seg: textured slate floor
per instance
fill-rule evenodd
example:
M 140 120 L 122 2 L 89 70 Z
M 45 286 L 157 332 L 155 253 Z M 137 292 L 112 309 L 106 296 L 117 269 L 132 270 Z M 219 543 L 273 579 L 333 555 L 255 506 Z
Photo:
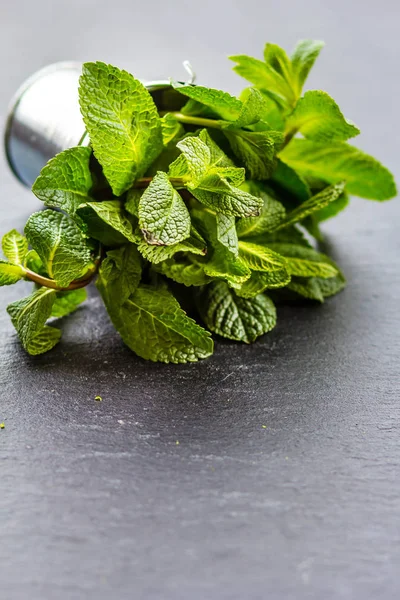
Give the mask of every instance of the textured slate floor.
M 400 537 L 399 224 L 400 210 L 398 200 L 382 205 L 354 199 L 350 209 L 326 228 L 329 250 L 342 265 L 351 283 L 346 291 L 321 307 L 281 308 L 278 328 L 251 347 L 219 343 L 213 359 L 191 366 L 166 366 L 143 363 L 125 349 L 109 324 L 97 296 L 63 324 L 64 340 L 54 352 L 32 360 L 21 351 L 4 308 L 30 286 L 0 290 L 0 417 L 7 425 L 0 433 L 0 597 L 5 600 L 102 600 L 149 599 L 187 600 L 330 599 L 390 600 L 400 596 Z M 23 79 L 40 66 L 59 59 L 103 59 L 128 68 L 141 77 L 181 76 L 180 60 L 190 57 L 202 82 L 239 91 L 242 82 L 229 72 L 225 54 L 243 52 L 260 55 L 264 41 L 271 40 L 291 47 L 298 37 L 322 37 L 329 43 L 309 83 L 327 89 L 364 131 L 358 144 L 377 155 L 399 175 L 398 96 L 399 10 L 397 2 L 345 1 L 259 2 L 145 3 L 88 1 L 50 2 L 15 0 L 0 7 L 0 51 L 3 66 L 0 93 L 0 115 L 3 120 L 8 100 Z M 39 203 L 12 178 L 3 159 L 0 164 L 0 233 L 22 224 Z M 103 403 L 93 401 L 96 394 L 103 396 Z

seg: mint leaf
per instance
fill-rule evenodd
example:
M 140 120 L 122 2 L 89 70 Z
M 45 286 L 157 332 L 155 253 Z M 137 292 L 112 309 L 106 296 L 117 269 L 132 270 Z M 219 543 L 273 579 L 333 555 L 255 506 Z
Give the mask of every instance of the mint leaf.
M 184 135 L 184 129 L 180 122 L 170 113 L 167 113 L 161 120 L 161 126 L 163 145 L 167 147 L 175 141 Z
M 299 99 L 293 112 L 289 115 L 286 125 L 286 135 L 292 136 L 299 131 L 307 138 L 320 142 L 344 141 L 361 133 L 358 128 L 350 122 L 345 119 L 338 106 L 334 100 L 325 92 L 318 90 L 313 90 L 305 93 L 303 97 Z
M 76 214 L 79 218 L 79 226 L 86 236 L 100 242 L 107 247 L 112 247 L 119 246 L 127 242 L 127 237 L 118 231 L 99 216 L 95 210 L 88 204 L 82 205 L 77 209 Z M 129 232 L 129 226 L 127 226 L 126 231 L 131 239 L 134 235 L 132 228 Z
M 347 189 L 349 193 L 369 199 L 386 200 L 395 196 L 397 192 L 393 177 L 389 171 L 375 159 L 354 147 L 342 142 L 338 142 L 327 145 L 304 139 L 294 139 L 285 147 L 280 156 L 283 161 L 303 175 L 320 178 L 330 183 L 335 183 L 341 180 L 345 180 Z
M 241 240 L 239 242 L 239 255 L 241 259 L 247 267 L 255 271 L 260 271 L 271 272 L 278 271 L 280 272 L 286 268 L 286 261 L 282 256 L 268 247 Z
M 310 248 L 293 244 L 275 243 L 268 246 L 275 252 L 284 257 L 287 269 L 290 274 L 299 277 L 312 277 L 329 278 L 338 275 L 338 269 L 332 260 L 320 253 Z
M 296 171 L 280 159 L 277 159 L 277 167 L 272 176 L 272 180 L 269 182 L 281 201 L 287 209 L 297 207 L 300 203 L 304 202 L 310 198 L 312 194 L 308 184 Z
M 97 283 L 107 307 L 113 305 L 113 311 L 118 312 L 118 308 L 135 292 L 141 280 L 142 268 L 142 262 L 140 256 L 136 247 L 130 243 L 118 249 L 108 251 L 106 257 L 101 264 L 99 282 Z
M 245 299 L 237 296 L 234 291 L 230 289 L 226 283 L 221 281 L 212 283 L 205 287 L 197 302 L 198 308 L 203 320 L 210 330 L 226 338 L 249 343 L 253 342 L 256 338 L 271 330 L 276 325 L 276 309 L 271 300 L 266 295 L 259 295 L 251 299 Z
M 315 61 L 324 45 L 323 41 L 305 39 L 298 42 L 291 56 L 292 70 L 295 79 L 296 79 L 299 92 L 300 92 Z
M 156 270 L 177 283 L 182 284 L 188 287 L 191 286 L 201 286 L 208 283 L 212 280 L 205 274 L 203 266 L 199 264 L 194 264 L 183 258 L 181 259 L 169 259 L 164 261 L 157 265 Z
M 239 117 L 242 107 L 241 101 L 227 93 L 219 90 L 204 87 L 196 85 L 182 84 L 173 81 L 172 84 L 179 93 L 209 108 L 212 112 L 220 117 L 224 120 L 229 121 L 235 120 Z M 185 114 L 193 114 L 193 103 L 188 106 L 183 108 L 182 111 Z
M 238 238 L 236 230 L 236 220 L 234 216 L 230 216 L 222 214 L 216 214 L 217 238 L 220 243 L 227 247 L 229 251 L 237 257 L 239 252 L 238 247 Z
M 324 302 L 324 295 L 323 295 L 317 277 L 301 278 L 293 277 L 287 288 L 294 292 L 303 297 L 311 300 L 315 300 L 322 303 Z M 331 281 L 329 279 L 325 281 Z
M 91 254 L 92 249 L 87 240 L 74 222 L 66 215 L 50 210 L 46 210 L 32 214 L 25 226 L 25 234 L 29 242 L 37 252 L 49 276 L 54 279 L 59 286 L 66 287 L 74 280 L 83 276 L 93 265 Z
M 0 286 L 16 284 L 24 275 L 24 269 L 19 265 L 14 264 L 0 259 Z
M 312 217 L 316 219 L 317 223 L 327 220 L 335 216 L 347 207 L 349 203 L 349 199 L 348 195 L 344 192 L 334 201 L 330 203 L 326 206 L 314 214 Z
M 29 296 L 18 301 L 14 302 L 7 307 L 7 311 L 16 330 L 24 348 L 29 354 L 34 355 L 43 353 L 51 349 L 60 340 L 61 334 L 60 330 L 45 325 L 46 321 L 50 317 L 52 308 L 56 295 L 55 290 L 42 287 Z
M 341 182 L 334 185 L 326 187 L 325 189 L 309 199 L 286 215 L 286 216 L 279 224 L 276 229 L 284 228 L 292 225 L 302 220 L 311 214 L 322 209 L 338 199 L 343 193 L 345 186 L 345 182 Z
M 198 325 L 186 315 L 170 292 L 164 287 L 156 287 L 141 284 L 132 294 L 121 303 L 115 283 L 118 279 L 120 271 L 117 266 L 110 270 L 105 271 L 102 264 L 100 271 L 97 285 L 101 293 L 112 322 L 129 348 L 143 358 L 154 361 L 178 363 L 192 362 L 211 355 L 213 350 L 213 343 L 209 333 Z
M 46 206 L 60 209 L 73 216 L 81 203 L 91 200 L 90 194 L 93 183 L 89 164 L 92 151 L 90 147 L 80 147 L 82 146 L 68 149 L 60 153 L 50 160 L 43 169 L 33 185 L 32 190 L 37 197 L 44 202 Z
M 166 173 L 160 171 L 155 176 L 148 187 L 140 198 L 138 211 L 139 215 L 139 226 L 147 242 L 153 245 L 165 245 L 169 246 L 182 241 L 189 237 L 190 233 L 190 216 L 185 204 L 180 195 L 170 182 Z
M 26 238 L 14 229 L 4 235 L 2 239 L 2 248 L 4 255 L 7 259 L 11 263 L 20 265 L 24 263 L 26 256 L 28 252 L 28 242 Z
M 150 245 L 144 240 L 140 241 L 138 245 L 138 249 L 142 256 L 153 264 L 157 264 L 174 256 L 178 252 L 187 252 L 191 254 L 200 255 L 204 256 L 207 252 L 206 242 L 192 225 L 190 232 L 190 235 L 186 240 L 170 246 L 162 246 Z
M 25 266 L 29 269 L 44 276 L 48 275 L 45 269 L 42 261 L 39 256 L 35 250 L 31 249 L 26 255 L 25 260 Z
M 221 214 L 237 216 L 242 217 L 246 216 L 259 215 L 262 206 L 262 202 L 259 198 L 248 193 L 238 188 L 231 187 L 230 191 L 225 192 L 220 194 L 199 189 L 190 190 L 194 197 L 202 204 Z
M 132 188 L 127 192 L 125 206 L 125 210 L 130 214 L 138 218 L 139 216 L 139 203 L 142 196 L 144 192 L 144 190 Z
M 123 236 L 123 242 L 129 241 L 137 244 L 137 236 L 134 235 L 133 230 L 133 226 L 128 216 L 119 200 L 109 200 L 111 201 L 93 202 L 89 202 L 79 207 L 78 213 L 85 222 L 90 223 L 87 211 L 81 210 L 82 209 L 88 208 L 95 212 L 98 217 L 108 226 Z M 90 230 L 90 225 L 88 228 L 88 233 Z
M 268 110 L 268 105 L 266 100 L 261 92 L 254 88 L 249 88 L 243 92 L 240 100 L 242 104 L 238 117 L 231 123 L 227 124 L 223 124 L 224 129 L 231 129 L 247 127 L 259 122 L 261 120 Z
M 274 131 L 256 131 L 234 130 L 236 131 L 223 130 L 235 155 L 244 166 L 250 178 L 259 180 L 268 179 L 272 174 L 276 166 L 276 154 L 280 149 L 284 139 L 282 133 Z
M 255 217 L 243 218 L 238 221 L 236 227 L 238 236 L 241 238 L 250 238 L 268 233 L 276 229 L 285 217 L 286 213 L 285 209 L 282 204 L 260 189 L 257 192 L 263 201 L 263 206 L 259 217 Z
M 290 283 L 291 277 L 285 267 L 281 269 L 268 272 L 252 271 L 250 278 L 246 281 L 238 288 L 236 290 L 237 295 L 244 298 L 251 298 L 263 292 L 268 289 L 282 288 Z
M 87 291 L 83 288 L 78 289 L 65 292 L 58 292 L 52 306 L 51 315 L 53 317 L 60 318 L 68 315 L 76 310 L 82 302 L 83 303 L 87 298 Z
M 106 177 L 115 195 L 120 196 L 133 184 L 136 179 L 142 176 L 161 151 L 163 146 L 161 124 L 157 109 L 149 93 L 141 83 L 128 73 L 100 62 L 84 64 L 79 88 L 80 104 L 83 117 L 95 155 L 102 166 Z

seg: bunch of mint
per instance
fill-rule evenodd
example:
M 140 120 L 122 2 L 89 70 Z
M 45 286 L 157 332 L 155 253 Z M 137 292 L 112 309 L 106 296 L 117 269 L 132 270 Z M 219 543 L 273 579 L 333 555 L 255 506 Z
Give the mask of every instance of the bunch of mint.
M 392 175 L 378 161 L 345 142 L 359 133 L 358 128 L 344 117 L 334 99 L 319 89 L 302 94 L 303 84 L 322 47 L 321 41 L 300 41 L 290 58 L 278 45 L 266 44 L 263 61 L 243 55 L 233 57 L 235 71 L 251 83 L 238 98 L 219 90 L 174 82 L 155 98 L 129 73 L 99 62 L 84 64 L 79 89 L 81 110 L 91 145 L 71 148 L 57 155 L 44 167 L 32 190 L 47 208 L 28 218 L 24 236 L 14 230 L 5 235 L 2 242 L 5 259 L 0 262 L 0 285 L 10 285 L 24 278 L 35 282 L 33 294 L 9 305 L 7 310 L 26 351 L 33 355 L 48 351 L 60 340 L 61 331 L 46 321 L 72 313 L 86 298 L 85 286 L 96 276 L 97 286 L 113 324 L 125 342 L 136 354 L 148 360 L 181 363 L 211 356 L 214 347 L 210 331 L 230 339 L 249 343 L 276 326 L 276 310 L 272 299 L 290 293 L 320 302 L 344 288 L 345 278 L 336 264 L 309 241 L 321 240 L 320 223 L 347 207 L 348 193 L 370 199 L 385 200 L 397 194 Z

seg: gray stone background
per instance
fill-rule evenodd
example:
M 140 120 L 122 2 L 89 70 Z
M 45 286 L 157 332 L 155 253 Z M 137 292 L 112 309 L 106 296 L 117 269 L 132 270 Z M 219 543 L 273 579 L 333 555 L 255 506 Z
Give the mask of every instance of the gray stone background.
M 170 366 L 146 364 L 126 350 L 109 324 L 97 296 L 63 324 L 63 342 L 52 353 L 32 360 L 22 352 L 4 309 L 30 286 L 0 290 L 0 420 L 7 424 L 0 432 L 0 597 L 6 600 L 166 599 L 177 600 L 335 599 L 398 599 L 400 592 L 399 294 L 399 201 L 381 204 L 355 199 L 349 209 L 326 227 L 327 244 L 351 281 L 346 291 L 321 307 L 281 308 L 278 328 L 251 347 L 219 342 L 214 358 L 196 365 Z M 105 60 L 147 79 L 183 76 L 181 60 L 191 59 L 201 83 L 238 92 L 244 83 L 230 71 L 229 53 L 247 53 L 260 57 L 265 41 L 274 41 L 290 49 L 299 38 L 314 37 L 328 42 L 307 84 L 327 90 L 363 131 L 356 143 L 379 158 L 399 176 L 399 3 L 389 0 L 279 1 L 134 2 L 15 0 L 0 6 L 0 53 L 3 65 L 0 92 L 0 117 L 3 122 L 10 97 L 22 81 L 36 69 L 56 60 Z M 2 156 L 0 164 L 0 233 L 22 225 L 39 203 L 13 179 Z M 103 396 L 103 403 L 93 401 L 96 394 Z

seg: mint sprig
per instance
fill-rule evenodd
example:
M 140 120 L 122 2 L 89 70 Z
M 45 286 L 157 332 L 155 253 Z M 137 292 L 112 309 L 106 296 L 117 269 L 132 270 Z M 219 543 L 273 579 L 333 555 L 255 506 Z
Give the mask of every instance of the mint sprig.
M 25 350 L 33 355 L 48 351 L 60 340 L 61 330 L 55 321 L 78 309 L 87 297 L 85 287 L 94 279 L 111 320 L 126 345 L 144 359 L 173 363 L 190 362 L 210 356 L 214 350 L 210 331 L 229 339 L 250 343 L 276 326 L 275 301 L 294 295 L 319 303 L 342 290 L 347 282 L 338 265 L 316 247 L 323 236 L 319 225 L 345 209 L 350 194 L 381 201 L 395 196 L 396 188 L 392 175 L 381 163 L 347 142 L 360 132 L 343 114 L 334 99 L 322 90 L 303 91 L 304 83 L 324 43 L 303 39 L 290 56 L 276 44 L 266 44 L 263 60 L 241 55 L 232 57 L 235 71 L 250 83 L 238 98 L 222 90 L 172 82 L 168 105 L 156 105 L 149 91 L 131 74 L 100 62 L 84 64 L 78 95 L 90 145 L 71 148 L 55 156 L 43 169 L 32 189 L 47 209 L 33 214 L 25 226 L 25 236 L 13 229 L 2 238 L 4 259 L 0 259 L 0 285 L 10 285 L 26 279 L 35 283 L 32 295 L 9 304 L 8 311 Z

